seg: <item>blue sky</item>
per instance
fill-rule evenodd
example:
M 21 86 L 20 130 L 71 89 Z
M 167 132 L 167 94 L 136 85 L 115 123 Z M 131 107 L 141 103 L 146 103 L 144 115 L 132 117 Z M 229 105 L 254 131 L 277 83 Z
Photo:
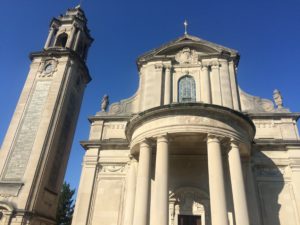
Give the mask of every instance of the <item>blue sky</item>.
M 89 124 L 86 117 L 93 115 L 100 110 L 101 97 L 105 94 L 109 94 L 111 103 L 130 96 L 136 91 L 138 83 L 138 76 L 135 63 L 135 58 L 145 52 L 182 35 L 184 31 L 183 24 L 184 19 L 188 19 L 189 25 L 188 32 L 193 35 L 238 50 L 241 56 L 238 72 L 238 80 L 241 87 L 249 93 L 267 98 L 272 98 L 272 92 L 276 87 L 282 92 L 285 106 L 294 111 L 300 111 L 299 99 L 300 69 L 300 0 L 276 0 L 270 1 L 254 0 L 250 1 L 232 0 L 226 1 L 216 0 L 212 1 L 188 0 L 184 1 L 172 0 L 154 0 L 150 1 L 134 0 L 112 0 L 108 1 L 84 0 L 83 7 L 89 20 L 88 25 L 95 40 L 90 50 L 88 60 L 88 66 L 93 79 L 87 87 L 84 98 L 75 136 L 68 168 L 65 179 L 74 187 L 78 185 L 81 169 L 81 164 L 84 151 L 79 145 L 79 141 L 87 139 L 89 131 Z M 66 9 L 77 5 L 80 1 L 66 0 L 1 0 L 0 58 L 1 71 L 0 96 L 0 141 L 2 142 L 24 83 L 26 78 L 30 63 L 28 56 L 30 52 L 41 50 L 45 43 L 51 18 L 64 13 Z

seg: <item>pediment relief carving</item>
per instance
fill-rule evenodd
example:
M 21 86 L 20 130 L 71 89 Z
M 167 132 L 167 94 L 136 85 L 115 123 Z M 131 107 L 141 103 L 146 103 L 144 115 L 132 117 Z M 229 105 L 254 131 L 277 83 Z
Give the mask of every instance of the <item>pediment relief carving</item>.
M 198 53 L 194 50 L 191 49 L 187 47 L 185 47 L 175 55 L 175 59 L 178 63 L 183 64 L 198 64 L 199 62 L 198 57 Z

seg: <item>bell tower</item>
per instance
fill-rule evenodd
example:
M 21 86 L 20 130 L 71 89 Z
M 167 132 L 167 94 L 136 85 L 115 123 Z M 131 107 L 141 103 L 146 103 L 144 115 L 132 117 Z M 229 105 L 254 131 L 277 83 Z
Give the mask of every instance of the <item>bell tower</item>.
M 39 52 L 34 52 L 30 54 L 31 63 L 28 76 L 18 102 L 0 152 L 0 224 L 55 224 L 56 210 L 60 190 L 64 177 L 67 163 L 85 88 L 91 79 L 85 62 L 87 58 L 88 50 L 93 40 L 87 27 L 87 20 L 83 10 L 78 6 L 72 9 L 68 9 L 66 13 L 51 21 L 49 34 L 43 50 Z

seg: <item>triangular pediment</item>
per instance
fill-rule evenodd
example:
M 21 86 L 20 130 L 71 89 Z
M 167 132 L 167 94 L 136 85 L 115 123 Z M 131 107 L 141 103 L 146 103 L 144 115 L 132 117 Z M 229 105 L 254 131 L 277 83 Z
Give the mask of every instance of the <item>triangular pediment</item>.
M 188 34 L 180 37 L 148 52 L 140 56 L 137 60 L 137 64 L 139 65 L 145 62 L 153 60 L 159 60 L 168 59 L 172 58 L 180 51 L 185 48 L 188 48 L 196 51 L 199 56 L 207 56 L 226 55 L 230 57 L 234 57 L 234 58 L 238 57 L 238 53 L 236 50 L 225 47 L 208 41 L 202 39 L 195 36 L 189 35 Z

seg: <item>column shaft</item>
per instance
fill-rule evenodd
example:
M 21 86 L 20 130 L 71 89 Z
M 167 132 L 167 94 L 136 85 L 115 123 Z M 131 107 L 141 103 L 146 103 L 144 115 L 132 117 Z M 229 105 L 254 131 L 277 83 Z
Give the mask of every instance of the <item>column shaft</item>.
M 134 214 L 133 225 L 147 225 L 148 216 L 149 210 L 149 199 L 150 179 L 151 157 L 151 150 L 149 144 L 145 142 L 144 142 L 140 144 L 139 166 L 138 164 L 137 182 L 136 191 L 135 201 Z
M 75 51 L 79 50 L 76 48 L 78 48 L 79 40 L 81 35 L 81 31 L 79 28 L 77 32 L 76 35 L 77 33 L 74 45 L 74 49 L 73 47 L 74 51 Z
M 72 46 L 72 44 L 74 40 L 74 36 L 76 29 L 75 25 L 73 28 L 72 26 L 71 34 L 70 34 L 68 39 L 66 45 L 67 48 L 71 48 Z
M 156 211 L 156 225 L 167 225 L 169 221 L 168 222 L 169 212 L 168 213 L 169 205 L 169 192 L 168 179 L 169 163 L 168 140 L 166 136 L 162 136 L 157 138 L 157 142 L 156 165 L 155 173 L 156 193 L 156 202 L 157 206 Z
M 210 81 L 208 69 L 207 65 L 202 67 L 201 80 L 201 100 L 205 103 L 211 103 L 211 94 Z
M 45 49 L 48 48 L 53 37 L 54 29 L 55 28 L 51 27 L 50 30 L 49 34 L 44 47 Z
M 124 225 L 132 225 L 133 221 L 134 209 L 135 198 L 136 190 L 136 168 L 137 164 L 135 159 L 133 157 L 130 162 L 129 169 L 127 177 L 126 186 L 126 204 L 124 212 Z
M 208 136 L 207 145 L 208 164 L 209 182 L 210 197 L 211 217 L 212 225 L 228 225 L 227 207 L 225 191 L 224 176 L 223 171 L 222 158 L 220 140 L 216 137 L 212 136 Z
M 247 206 L 247 202 L 244 183 L 241 163 L 239 149 L 237 143 L 233 142 L 231 142 L 231 149 L 228 154 L 229 164 L 231 182 L 233 199 L 236 224 L 239 225 L 249 225 L 249 218 Z
M 164 101 L 165 106 L 166 104 L 170 104 L 171 102 L 171 74 L 170 67 L 166 67 L 165 72 L 165 84 Z
M 212 103 L 218 105 L 222 105 L 222 96 L 220 82 L 219 68 L 219 64 L 216 60 L 216 62 L 213 62 L 211 68 L 211 83 L 212 99 Z

